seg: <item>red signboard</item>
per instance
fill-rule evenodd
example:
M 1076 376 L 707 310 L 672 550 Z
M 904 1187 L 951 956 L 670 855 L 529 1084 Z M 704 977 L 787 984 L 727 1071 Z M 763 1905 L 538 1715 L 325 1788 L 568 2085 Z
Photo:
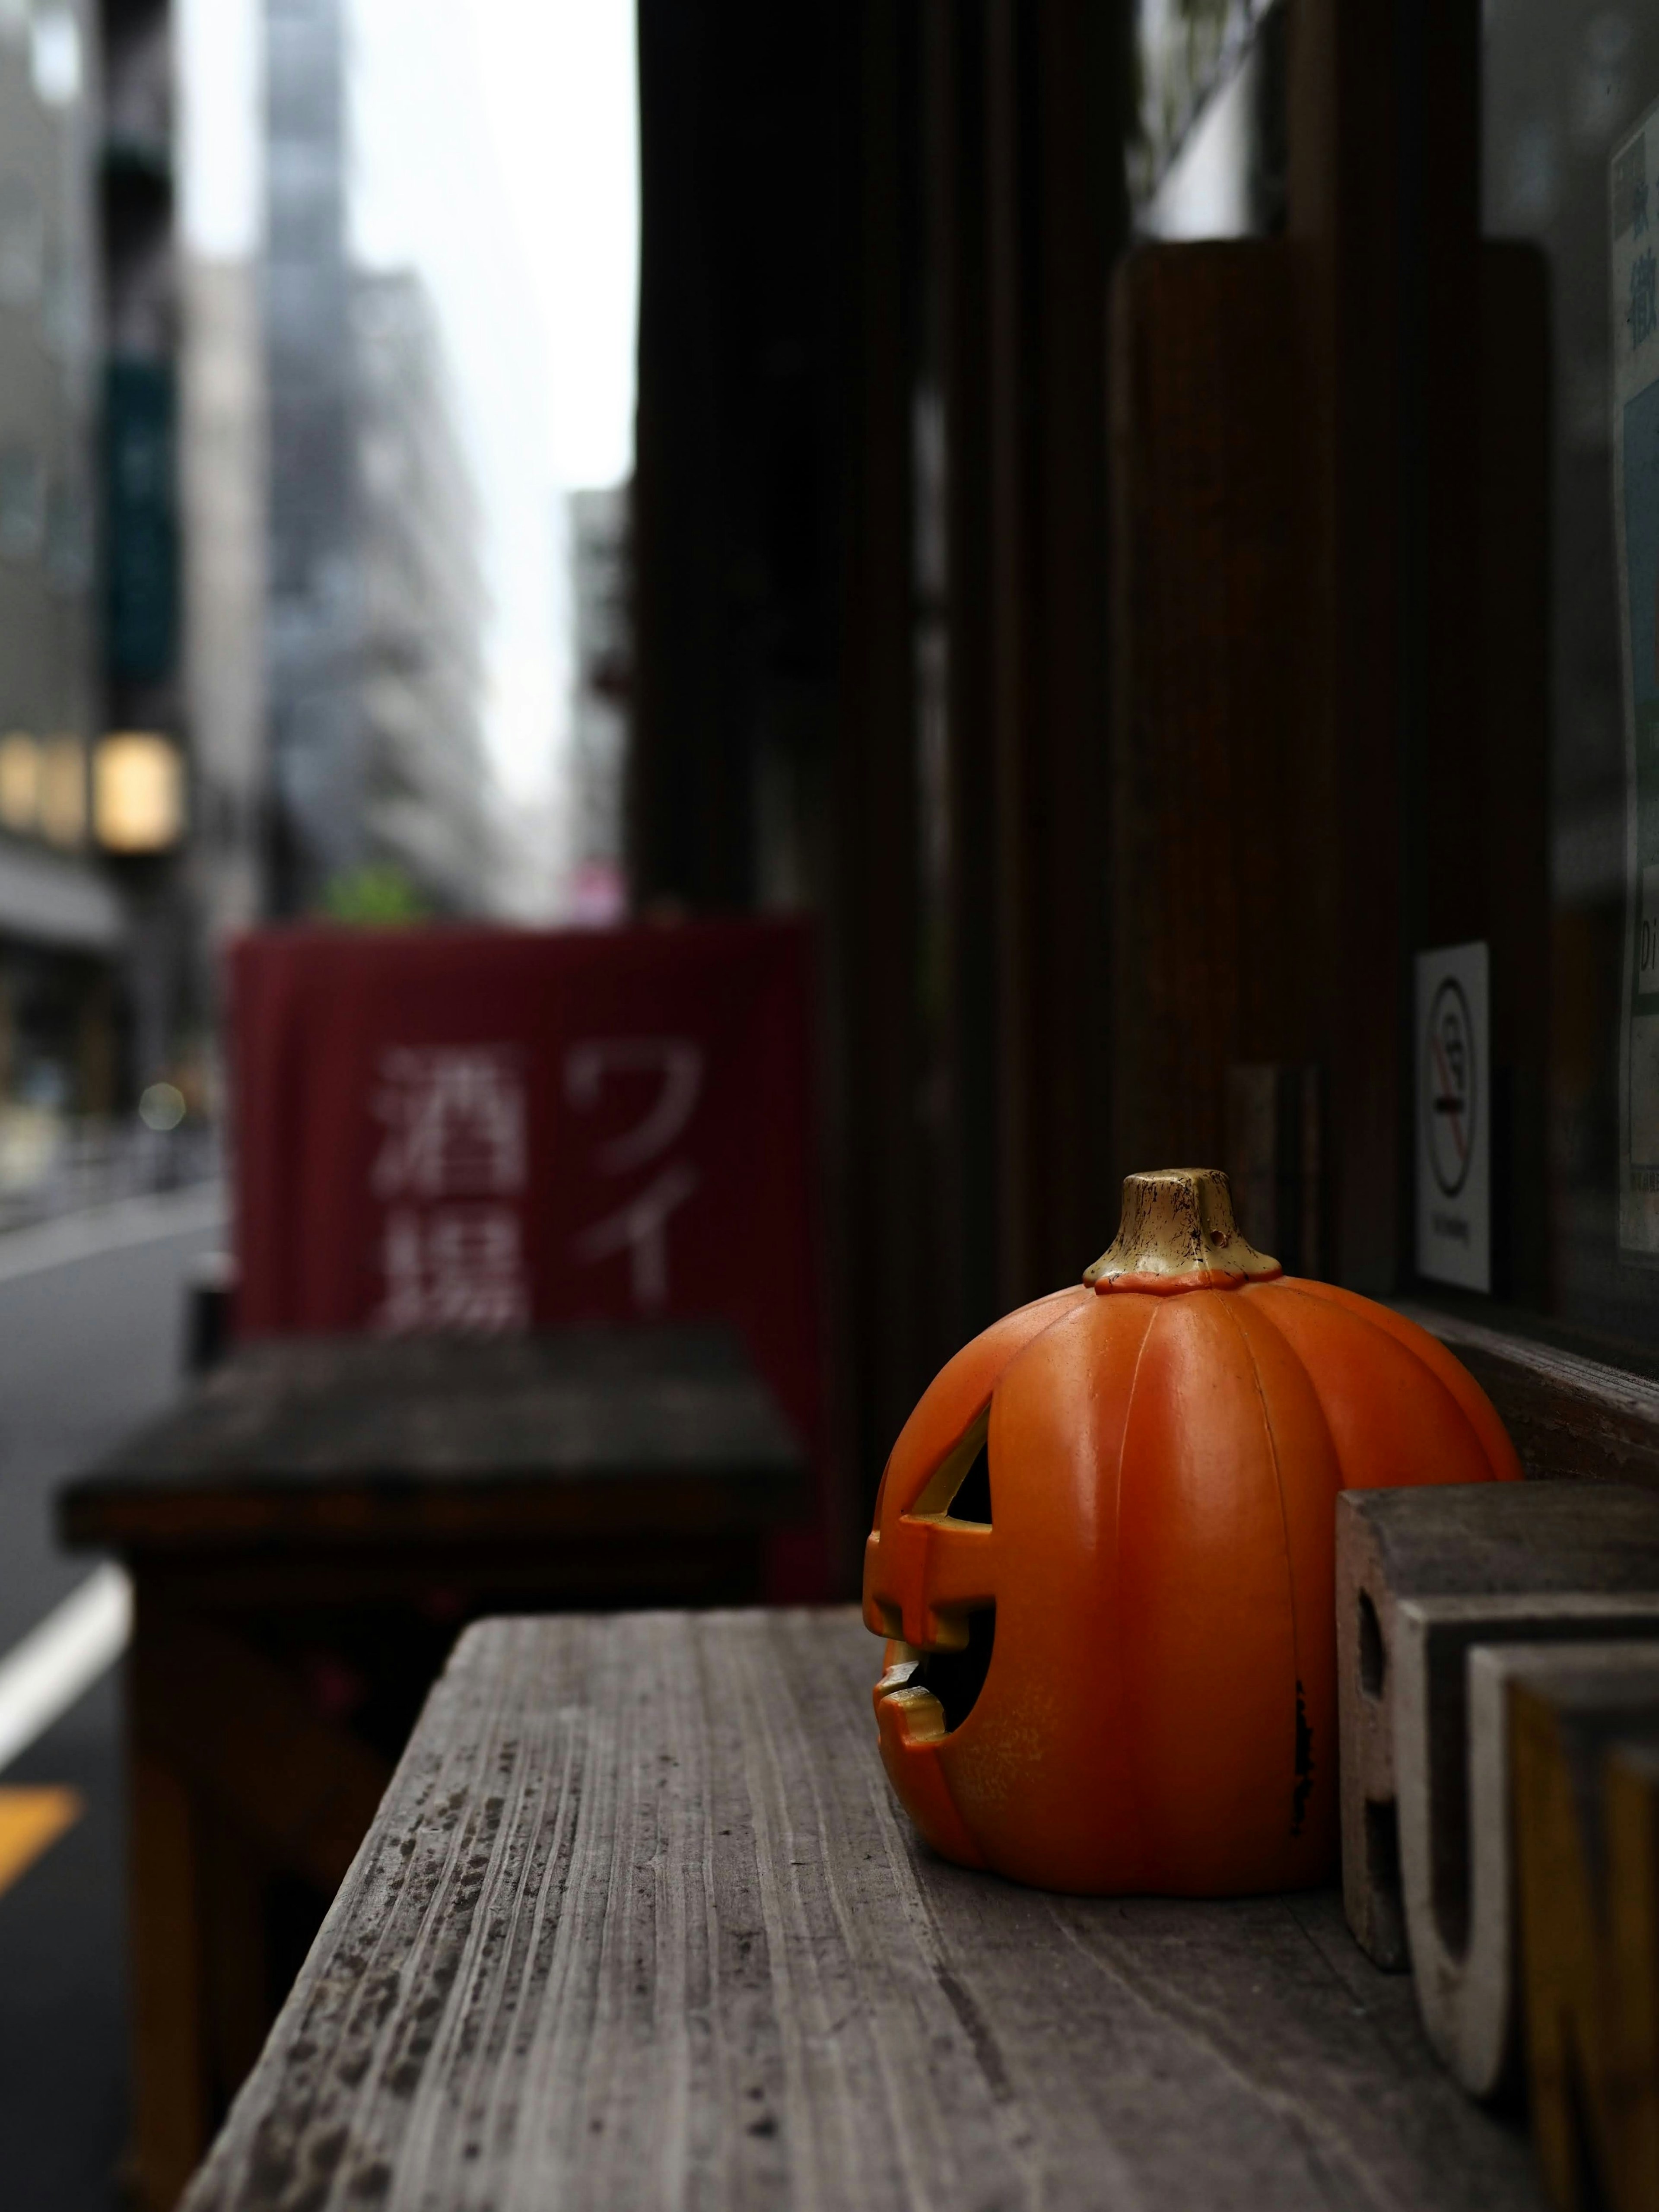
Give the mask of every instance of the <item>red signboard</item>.
M 240 1333 L 499 1331 L 583 1322 L 722 1317 L 732 1323 L 822 1468 L 824 1443 L 806 933 L 795 923 L 746 921 L 595 933 L 278 931 L 246 937 L 234 951 Z M 818 1595 L 825 1566 L 821 1528 L 775 1538 L 769 1584 L 775 1597 Z

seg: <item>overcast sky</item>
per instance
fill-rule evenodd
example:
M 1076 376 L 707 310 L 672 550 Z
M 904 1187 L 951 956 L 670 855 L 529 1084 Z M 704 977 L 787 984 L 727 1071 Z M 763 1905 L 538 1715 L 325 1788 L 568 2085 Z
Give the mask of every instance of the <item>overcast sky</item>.
M 351 224 L 354 252 L 371 266 L 418 268 L 438 302 L 486 516 L 488 574 L 496 612 L 490 647 L 489 744 L 504 786 L 521 801 L 547 799 L 566 718 L 565 582 L 557 517 L 562 489 L 618 482 L 631 465 L 638 226 L 633 0 L 348 0 L 352 77 Z M 243 255 L 258 246 L 262 189 L 258 135 L 260 0 L 182 0 L 179 15 L 184 96 L 184 228 L 196 251 Z

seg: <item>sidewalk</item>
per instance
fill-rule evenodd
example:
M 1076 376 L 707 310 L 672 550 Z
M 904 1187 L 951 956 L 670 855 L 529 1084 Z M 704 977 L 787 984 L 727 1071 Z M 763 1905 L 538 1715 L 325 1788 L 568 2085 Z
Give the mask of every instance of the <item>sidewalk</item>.
M 217 1180 L 222 1170 L 222 1146 L 216 1128 L 191 1121 L 173 1131 L 148 1127 L 142 1121 L 88 1119 L 31 1129 L 25 1143 L 10 1123 L 0 1128 L 0 1243 L 16 1228 L 104 1209 L 124 1200 L 185 1190 Z

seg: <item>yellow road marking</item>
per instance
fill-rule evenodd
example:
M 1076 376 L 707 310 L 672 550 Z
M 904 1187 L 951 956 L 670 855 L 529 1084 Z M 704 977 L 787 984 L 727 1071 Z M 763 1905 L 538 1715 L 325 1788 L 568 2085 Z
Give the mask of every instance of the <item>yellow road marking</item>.
M 63 1787 L 17 1788 L 0 1788 L 0 1893 L 3 1893 L 82 1814 L 85 1807 L 79 1792 Z

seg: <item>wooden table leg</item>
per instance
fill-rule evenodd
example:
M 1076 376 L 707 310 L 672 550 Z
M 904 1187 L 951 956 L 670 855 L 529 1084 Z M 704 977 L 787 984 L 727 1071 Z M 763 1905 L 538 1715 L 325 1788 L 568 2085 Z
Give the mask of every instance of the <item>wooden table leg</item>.
M 196 1826 L 188 1791 L 176 1774 L 143 1746 L 141 1717 L 136 1714 L 131 1764 L 130 1947 L 131 1983 L 134 2195 L 141 2212 L 171 2212 L 207 2146 L 208 2120 L 201 1992 L 201 1935 L 198 1906 Z
M 269 2029 L 271 1995 L 264 1914 L 265 1882 L 275 1869 L 298 1875 L 328 1898 L 343 1876 L 390 1778 L 389 1764 L 342 1729 L 319 1719 L 282 1671 L 236 1634 L 179 1607 L 140 1579 L 128 1680 L 132 1776 L 131 1942 L 134 2031 L 135 2192 L 141 2212 L 171 2212 Z
M 202 1997 L 206 2091 L 211 2124 L 216 2128 L 259 2055 L 274 2014 L 267 1928 L 270 1871 L 265 1860 L 238 1824 L 204 1805 L 198 1805 L 199 1832 L 198 1877 L 202 1936 Z

